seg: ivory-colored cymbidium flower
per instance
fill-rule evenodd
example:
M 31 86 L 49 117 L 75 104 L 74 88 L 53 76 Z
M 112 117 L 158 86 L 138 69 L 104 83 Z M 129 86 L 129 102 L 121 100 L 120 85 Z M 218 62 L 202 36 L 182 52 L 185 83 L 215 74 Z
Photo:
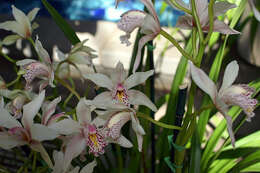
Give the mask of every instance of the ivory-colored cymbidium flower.
M 54 58 L 53 58 L 55 62 L 55 70 L 58 70 L 59 74 L 62 73 L 64 73 L 60 75 L 70 75 L 69 72 L 69 66 L 70 64 L 77 68 L 80 73 L 81 73 L 80 68 L 77 66 L 81 64 L 83 65 L 91 66 L 93 66 L 92 60 L 98 56 L 94 54 L 95 50 L 89 47 L 84 45 L 88 39 L 83 40 L 83 41 L 76 44 L 66 56 L 63 52 L 61 52 L 56 46 L 54 49 Z
M 24 74 L 23 77 L 25 78 L 26 82 L 26 89 L 31 89 L 31 83 L 35 78 L 39 78 L 43 80 L 40 81 L 40 85 L 39 89 L 40 91 L 44 89 L 47 85 L 50 85 L 51 87 L 55 87 L 53 83 L 54 77 L 53 65 L 51 61 L 50 57 L 48 53 L 43 47 L 37 36 L 35 43 L 35 47 L 37 52 L 39 56 L 41 61 L 37 61 L 33 59 L 26 59 L 19 61 L 16 62 L 16 63 L 19 67 L 20 65 L 23 72 L 24 70 Z
M 131 147 L 127 139 L 123 136 L 116 140 L 109 140 L 106 134 L 106 129 L 103 128 L 105 121 L 97 117 L 92 120 L 90 107 L 85 104 L 85 100 L 81 99 L 78 104 L 76 108 L 76 112 L 78 120 L 79 121 L 75 121 L 71 119 L 67 119 L 58 122 L 49 126 L 49 127 L 57 130 L 62 134 L 67 135 L 71 135 L 70 139 L 66 143 L 66 147 L 64 159 L 65 168 L 67 168 L 72 160 L 74 158 L 78 156 L 88 147 L 89 149 L 89 153 L 93 154 L 97 157 L 105 152 L 105 148 L 110 142 L 117 143 L 124 147 Z
M 228 10 L 236 7 L 236 5 L 225 1 L 219 1 L 214 4 L 213 9 L 214 13 L 213 30 L 215 32 L 219 32 L 223 34 L 237 34 L 241 33 L 231 28 L 226 24 L 222 21 L 218 20 L 218 18 L 217 17 L 223 14 Z M 202 29 L 204 32 L 208 32 L 209 28 L 209 23 L 208 4 L 208 0 L 196 0 L 195 3 L 197 12 Z M 191 29 L 196 26 L 196 24 L 195 20 L 191 15 L 187 14 L 184 16 L 180 16 L 177 22 L 176 27 L 178 27 L 184 29 Z M 192 7 L 191 4 L 187 5 L 181 0 L 176 0 L 177 3 L 187 9 L 191 10 Z M 177 8 L 170 0 L 166 0 L 166 2 L 170 5 L 175 8 Z
M 239 67 L 237 61 L 233 61 L 229 63 L 225 70 L 223 82 L 221 87 L 218 92 L 216 86 L 214 83 L 203 71 L 195 66 L 190 62 L 191 68 L 191 72 L 192 78 L 196 85 L 209 95 L 216 107 L 225 118 L 227 120 L 227 124 L 228 132 L 230 136 L 231 140 L 233 146 L 235 146 L 235 140 L 232 128 L 232 118 L 228 114 L 228 107 L 232 105 L 236 105 L 242 108 L 247 116 L 247 121 L 250 121 L 255 114 L 253 111 L 258 101 L 251 98 L 252 94 L 255 92 L 254 88 L 250 87 L 246 84 L 232 85 L 236 78 L 238 74 Z
M 155 112 L 158 111 L 156 107 L 150 100 L 147 96 L 138 90 L 130 89 L 131 88 L 145 82 L 147 78 L 154 74 L 154 69 L 146 72 L 137 72 L 127 77 L 127 73 L 125 71 L 122 63 L 118 62 L 116 68 L 112 73 L 109 79 L 106 75 L 98 73 L 92 74 L 88 74 L 84 75 L 85 78 L 90 80 L 96 84 L 101 87 L 107 88 L 110 91 L 105 91 L 98 95 L 91 101 L 89 101 L 89 104 L 97 105 L 102 106 L 105 108 L 120 108 L 118 107 L 127 108 L 131 105 L 144 105 L 148 107 Z
M 21 121 L 21 123 L 17 120 L 5 109 L 1 105 L 0 110 L 0 126 L 8 130 L 0 131 L 0 147 L 4 149 L 10 149 L 16 147 L 16 146 L 29 145 L 31 149 L 35 151 L 40 152 L 43 159 L 45 160 L 49 167 L 53 167 L 52 163 L 46 151 L 42 145 L 40 141 L 52 140 L 59 136 L 56 130 L 54 130 L 43 125 L 42 124 L 34 123 L 34 118 L 38 112 L 40 108 L 45 97 L 45 91 L 42 91 L 39 95 L 30 102 L 23 106 L 23 115 Z
M 67 169 L 65 169 L 64 164 L 64 153 L 60 151 L 59 152 L 55 150 L 53 153 L 54 165 L 54 167 L 52 171 L 54 173 L 92 173 L 94 169 L 97 164 L 96 160 L 93 160 L 93 161 L 89 163 L 80 170 L 80 166 L 79 168 L 78 166 L 74 168 L 70 165 Z
M 11 31 L 19 35 L 19 37 L 12 35 L 8 38 L 5 39 L 11 39 L 11 40 L 15 39 L 16 40 L 20 38 L 27 38 L 31 37 L 32 33 L 32 31 L 39 26 L 35 23 L 31 24 L 32 20 L 33 21 L 39 10 L 39 8 L 35 8 L 26 15 L 20 10 L 18 9 L 13 5 L 12 6 L 12 12 L 15 19 L 14 21 L 8 21 L 1 23 L 0 24 L 0 29 Z
M 141 1 L 145 6 L 148 9 L 149 13 L 143 12 L 145 11 L 136 10 L 132 10 L 128 11 L 121 15 L 121 18 L 117 25 L 119 29 L 125 32 L 126 34 L 122 36 L 120 36 L 121 43 L 125 43 L 128 47 L 131 44 L 129 40 L 131 34 L 135 28 L 141 28 L 140 32 L 145 35 L 140 39 L 138 45 L 138 49 L 133 69 L 133 73 L 136 71 L 140 63 L 141 59 L 141 51 L 144 45 L 149 41 L 153 39 L 159 34 L 161 29 L 159 20 L 152 3 L 151 0 L 141 0 Z

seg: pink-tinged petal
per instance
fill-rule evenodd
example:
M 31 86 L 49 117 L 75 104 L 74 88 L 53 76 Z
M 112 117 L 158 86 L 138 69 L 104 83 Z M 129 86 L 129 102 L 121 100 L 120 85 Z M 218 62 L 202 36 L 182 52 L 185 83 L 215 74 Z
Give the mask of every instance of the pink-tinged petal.
M 58 137 L 59 135 L 59 133 L 54 129 L 48 127 L 41 124 L 32 124 L 31 128 L 30 126 L 31 137 L 32 139 L 40 142 L 40 141 L 51 140 L 52 140 Z
M 64 161 L 64 167 L 66 171 L 69 166 L 71 162 L 75 157 L 79 156 L 81 152 L 85 149 L 86 145 L 86 141 L 84 137 L 80 135 L 76 135 L 72 137 L 67 145 L 65 152 Z
M 176 22 L 176 27 L 183 29 L 186 29 L 191 30 L 193 26 L 192 21 L 193 20 L 191 16 L 186 15 L 184 16 L 180 16 L 178 19 L 177 24 Z
M 15 33 L 16 33 L 22 37 L 25 37 L 25 28 L 22 28 L 20 24 L 18 22 L 14 21 L 5 21 L 7 22 L 0 23 L 0 29 L 5 29 L 3 30 L 11 31 Z
M 138 45 L 138 49 L 136 57 L 135 62 L 134 61 L 133 73 L 135 73 L 141 62 L 141 55 L 142 49 L 147 42 L 154 39 L 156 35 L 152 34 L 148 34 L 150 35 L 146 35 L 142 37 L 139 41 Z
M 133 145 L 127 138 L 122 135 L 118 138 L 116 138 L 118 139 L 112 142 L 115 143 L 121 146 L 122 147 L 129 148 L 133 147 Z
M 222 85 L 219 91 L 220 93 L 232 85 L 237 77 L 239 69 L 239 67 L 237 61 L 233 60 L 235 61 L 230 62 L 227 66 L 224 73 L 224 76 Z
M 126 123 L 130 120 L 131 120 L 131 117 L 129 112 L 125 112 L 123 111 L 121 112 L 112 114 L 111 116 L 110 114 L 110 118 L 107 122 L 106 126 L 108 129 L 108 134 L 106 134 L 112 138 L 112 139 L 116 139 L 120 137 L 121 133 L 121 129 L 124 125 Z
M 48 86 L 49 82 L 45 80 L 43 80 L 39 82 L 40 86 L 39 84 L 39 92 L 43 91 L 45 87 L 46 88 Z M 29 87 L 27 84 L 26 88 L 31 88 L 30 84 Z
M 222 21 L 216 19 L 215 21 L 214 19 L 214 24 L 213 31 L 215 32 L 219 32 L 223 34 L 239 34 L 241 33 L 231 28 L 226 24 Z
M 5 132 L 0 132 L 0 148 L 6 149 L 6 150 L 19 146 L 24 145 L 27 143 L 16 136 L 14 135 L 10 135 L 9 133 Z
M 130 40 L 129 42 L 130 36 L 130 34 L 126 33 L 128 34 L 122 35 L 120 37 L 121 44 L 126 44 L 126 46 L 130 46 L 131 44 Z
M 113 72 L 110 76 L 112 81 L 114 84 L 123 83 L 124 79 L 125 80 L 127 76 L 126 70 L 125 72 L 123 64 L 119 61 L 116 66 L 115 70 Z
M 214 103 L 215 99 L 216 95 L 217 95 L 217 91 L 215 83 L 207 76 L 205 72 L 195 66 L 190 62 L 191 75 L 194 82 L 195 82 L 197 86 L 209 95 L 213 101 Z
M 94 73 L 96 74 L 86 74 L 82 76 L 86 79 L 92 80 L 90 81 L 94 82 L 97 85 L 101 87 L 108 88 L 106 89 L 112 90 L 113 85 L 112 82 L 106 75 L 98 73 Z
M 40 9 L 38 8 L 34 8 L 34 9 L 30 11 L 27 15 L 28 18 L 31 23 L 35 18 L 37 14 Z
M 123 31 L 129 34 L 136 28 L 139 27 L 141 27 L 144 21 L 144 19 L 146 15 L 146 13 L 142 11 L 138 10 L 131 10 L 122 14 L 121 17 L 120 21 L 117 24 L 118 28 Z
M 91 113 L 90 106 L 86 105 L 85 100 L 84 98 L 81 98 L 78 104 L 77 103 L 76 112 L 79 123 L 84 124 L 90 124 L 91 120 Z
M 236 4 L 229 3 L 229 2 L 224 1 L 222 2 L 216 2 L 213 7 L 214 12 L 214 16 L 218 16 L 226 13 L 229 9 L 236 8 Z
M 224 116 L 227 122 L 227 128 L 231 141 L 232 146 L 235 148 L 235 139 L 232 127 L 232 118 L 226 114 Z
M 49 168 L 53 168 L 53 164 L 48 154 L 45 149 L 40 142 L 34 142 L 30 144 L 31 149 L 35 151 L 40 152 L 41 156 L 45 162 L 46 162 L 49 167 Z
M 48 121 L 47 124 L 44 124 L 48 126 L 52 124 L 57 122 L 61 117 L 67 118 L 69 116 L 67 115 L 63 112 L 61 113 L 59 113 L 52 116 L 51 117 Z
M 43 112 L 42 119 L 41 123 L 45 125 L 47 125 L 48 121 L 53 113 L 55 112 L 57 104 L 61 101 L 61 97 L 59 97 L 53 100 L 53 101 L 49 103 L 44 107 L 42 109 Z
M 141 27 L 140 33 L 147 34 L 156 34 L 156 33 L 158 34 L 159 33 L 161 29 L 160 27 L 160 23 L 157 22 L 154 18 L 154 17 L 149 14 L 147 14 Z
M 129 99 L 129 103 L 132 105 L 144 105 L 151 109 L 152 111 L 157 112 L 157 108 L 156 107 L 150 100 L 146 95 L 139 91 L 135 90 L 129 90 L 128 93 Z
M 23 106 L 23 112 L 22 123 L 26 129 L 30 129 L 31 125 L 33 124 L 33 120 L 36 115 L 41 107 L 42 104 L 44 100 L 45 96 L 45 90 L 43 91 L 35 98 L 30 102 Z
M 93 173 L 94 169 L 97 165 L 97 164 L 96 160 L 93 160 L 93 161 L 89 163 L 84 167 L 81 169 L 80 173 Z
M 63 152 L 59 151 L 59 152 L 55 150 L 54 149 L 53 153 L 54 167 L 52 172 L 55 173 L 62 173 L 64 172 L 63 168 L 63 164 L 64 156 Z
M 150 71 L 142 72 L 137 72 L 131 75 L 125 80 L 124 85 L 125 86 L 127 90 L 131 88 L 140 84 L 144 83 L 147 79 L 148 78 L 154 74 L 154 70 L 148 70 Z
M 260 23 L 260 13 L 256 7 L 254 3 L 254 0 L 250 0 L 248 1 L 250 5 L 250 6 L 253 11 L 255 17 Z
M 51 64 L 51 62 L 50 57 L 48 53 L 43 47 L 41 42 L 39 40 L 37 35 L 36 37 L 35 44 L 35 48 L 38 54 L 42 60 L 46 63 Z
M 12 128 L 17 127 L 21 127 L 21 124 L 11 115 L 10 114 L 5 108 L 0 108 L 0 127 L 4 127 L 9 129 Z
M 13 5 L 12 6 L 12 12 L 15 19 L 20 25 L 20 27 L 25 29 L 25 33 L 24 33 L 23 37 L 27 38 L 31 36 L 31 26 L 30 22 L 28 18 L 22 11 L 18 9 Z
M 153 2 L 150 0 L 141 0 L 141 1 L 145 6 L 148 10 L 149 12 L 153 17 L 156 21 L 158 24 L 159 22 L 159 21 L 158 17 L 154 8 Z
M 207 14 L 208 10 L 208 0 L 196 0 L 195 2 L 197 13 L 201 21 L 201 17 L 205 15 L 206 12 Z
M 66 135 L 68 135 L 80 132 L 80 126 L 78 122 L 71 119 L 64 119 L 58 122 L 54 123 L 53 123 L 47 126 L 50 128 L 56 131 L 61 134 Z

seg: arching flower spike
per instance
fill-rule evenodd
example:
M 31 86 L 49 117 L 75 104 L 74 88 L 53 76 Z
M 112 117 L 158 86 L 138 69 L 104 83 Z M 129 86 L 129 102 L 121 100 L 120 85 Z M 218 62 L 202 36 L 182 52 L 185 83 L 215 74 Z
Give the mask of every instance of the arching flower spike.
M 140 32 L 145 35 L 139 40 L 137 53 L 136 58 L 133 69 L 134 74 L 140 64 L 141 58 L 141 51 L 144 45 L 149 41 L 155 38 L 159 33 L 161 29 L 159 20 L 154 8 L 151 0 L 141 0 L 141 1 L 145 6 L 148 9 L 149 13 L 147 13 L 143 11 L 136 10 L 132 10 L 128 11 L 121 15 L 121 19 L 118 23 L 117 25 L 119 29 L 125 32 L 126 34 L 122 36 L 120 36 L 121 43 L 125 43 L 128 47 L 131 44 L 129 40 L 131 34 L 135 28 L 141 28 Z
M 232 62 L 228 64 L 225 70 L 223 81 L 221 88 L 217 92 L 217 89 L 213 81 L 200 69 L 195 66 L 190 62 L 191 68 L 191 72 L 192 78 L 196 85 L 209 95 L 216 107 L 225 118 L 227 121 L 228 132 L 230 136 L 233 147 L 235 146 L 235 140 L 232 128 L 232 118 L 228 114 L 228 107 L 232 105 L 236 105 L 242 108 L 247 116 L 247 121 L 250 121 L 255 114 L 253 111 L 258 101 L 255 99 L 250 98 L 255 91 L 254 88 L 250 87 L 246 84 L 232 85 L 236 78 L 238 74 L 239 67 L 236 60 Z
M 92 74 L 88 74 L 84 75 L 85 78 L 90 80 L 96 84 L 101 87 L 107 88 L 110 91 L 105 91 L 98 95 L 92 100 L 90 104 L 102 106 L 105 108 L 127 108 L 131 105 L 144 105 L 148 107 L 155 112 L 157 111 L 156 106 L 152 103 L 148 97 L 138 90 L 130 89 L 131 88 L 145 82 L 145 80 L 153 74 L 155 70 L 151 70 L 146 72 L 137 72 L 133 74 L 127 78 L 127 75 L 125 71 L 122 63 L 118 62 L 116 68 L 110 76 L 110 79 L 105 75 L 98 73 Z

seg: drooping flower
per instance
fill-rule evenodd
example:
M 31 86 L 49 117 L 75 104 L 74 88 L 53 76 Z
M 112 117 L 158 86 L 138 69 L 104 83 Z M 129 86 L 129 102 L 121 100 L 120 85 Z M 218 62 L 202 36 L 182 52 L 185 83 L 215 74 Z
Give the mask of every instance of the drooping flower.
M 138 90 L 129 89 L 140 84 L 144 82 L 149 77 L 154 74 L 154 69 L 146 72 L 137 72 L 133 74 L 127 78 L 127 75 L 125 71 L 122 63 L 118 62 L 116 68 L 110 76 L 110 79 L 105 75 L 98 73 L 92 74 L 88 74 L 84 75 L 85 78 L 90 80 L 96 84 L 101 87 L 107 88 L 110 91 L 105 91 L 98 95 L 92 100 L 90 104 L 102 106 L 105 108 L 119 107 L 126 108 L 131 106 L 129 105 L 144 105 L 148 107 L 155 112 L 157 111 L 156 106 L 152 103 L 148 97 Z
M 128 11 L 121 15 L 121 18 L 117 25 L 119 29 L 125 32 L 126 34 L 122 36 L 120 36 L 121 43 L 125 43 L 128 47 L 131 44 L 129 40 L 131 34 L 135 28 L 141 28 L 140 32 L 145 35 L 139 41 L 138 45 L 138 49 L 135 62 L 134 65 L 133 72 L 134 74 L 139 65 L 141 60 L 141 51 L 144 45 L 149 41 L 155 38 L 159 33 L 161 29 L 159 20 L 154 8 L 151 0 L 141 0 L 141 1 L 145 6 L 148 9 L 149 13 L 147 13 L 143 11 L 136 10 L 132 10 Z
M 77 43 L 71 50 L 68 54 L 67 56 L 56 47 L 54 50 L 54 54 L 55 68 L 59 73 L 63 73 L 63 75 L 70 75 L 69 72 L 69 66 L 70 64 L 74 66 L 81 74 L 80 68 L 77 66 L 80 64 L 90 66 L 92 67 L 93 66 L 92 59 L 96 58 L 98 56 L 94 54 L 95 50 L 89 47 L 84 45 L 88 39 L 86 39 L 81 42 Z
M 74 168 L 70 165 L 68 169 L 65 170 L 64 163 L 64 153 L 60 151 L 59 152 L 55 150 L 53 153 L 53 157 L 54 161 L 55 164 L 52 172 L 55 173 L 92 173 L 96 165 L 97 165 L 96 160 L 93 160 L 93 161 L 89 163 L 80 170 L 80 168 L 78 166 Z
M 15 19 L 15 21 L 8 21 L 1 23 L 0 24 L 0 29 L 11 31 L 19 35 L 21 37 L 16 37 L 16 39 L 21 38 L 27 38 L 31 37 L 32 33 L 32 31 L 39 26 L 35 23 L 34 22 L 32 26 L 31 23 L 33 21 L 39 10 L 39 8 L 35 8 L 26 15 L 20 10 L 18 9 L 13 5 L 12 6 L 12 12 Z M 11 36 L 14 37 L 16 36 Z
M 53 66 L 48 53 L 43 47 L 37 36 L 35 43 L 36 50 L 39 56 L 41 61 L 37 61 L 32 59 L 26 59 L 19 61 L 16 62 L 17 65 L 20 66 L 25 73 L 23 76 L 25 78 L 26 82 L 26 89 L 31 89 L 31 83 L 35 78 L 39 78 L 43 80 L 40 81 L 40 85 L 39 89 L 40 91 L 44 89 L 48 84 L 52 87 L 54 87 L 53 81 L 54 79 L 54 75 Z
M 45 160 L 49 167 L 53 167 L 52 163 L 46 151 L 42 145 L 40 141 L 50 140 L 54 139 L 60 135 L 55 130 L 51 129 L 41 124 L 36 123 L 35 124 L 33 120 L 40 108 L 45 97 L 45 91 L 42 91 L 37 97 L 30 102 L 23 106 L 23 115 L 21 120 L 22 124 L 17 120 L 11 115 L 10 115 L 8 111 L 2 107 L 0 107 L 0 115 L 1 113 L 0 122 L 0 126 L 5 128 L 9 130 L 7 130 L 0 132 L 0 147 L 4 149 L 9 149 L 13 148 L 17 146 L 26 145 L 26 144 L 30 146 L 32 150 L 36 151 L 41 153 L 42 158 Z
M 232 105 L 236 105 L 242 108 L 247 116 L 247 121 L 250 121 L 255 114 L 253 111 L 258 101 L 251 98 L 252 94 L 256 91 L 251 87 L 245 84 L 233 85 L 232 84 L 235 80 L 238 74 L 239 67 L 236 61 L 231 61 L 233 62 L 229 63 L 225 70 L 223 82 L 221 87 L 218 92 L 216 86 L 214 83 L 202 70 L 196 67 L 191 63 L 191 72 L 192 78 L 196 85 L 209 95 L 216 107 L 225 118 L 227 121 L 228 132 L 230 136 L 231 140 L 233 146 L 235 146 L 235 140 L 234 135 L 232 129 L 232 118 L 228 114 L 228 107 Z
M 221 2 L 216 2 L 213 7 L 214 14 L 213 29 L 214 32 L 219 32 L 223 34 L 237 34 L 241 33 L 231 28 L 226 24 L 222 21 L 218 20 L 218 18 L 217 17 L 223 14 L 228 10 L 236 7 L 236 5 L 225 1 L 219 1 Z M 200 22 L 202 29 L 204 32 L 208 32 L 209 28 L 209 24 L 208 5 L 208 0 L 196 0 L 195 3 L 197 12 Z M 195 20 L 191 15 L 187 14 L 183 16 L 180 16 L 177 22 L 176 27 L 178 27 L 184 29 L 192 29 L 196 24 Z M 177 3 L 187 9 L 191 10 L 192 7 L 191 0 L 189 5 L 186 5 L 182 0 L 176 0 Z M 174 8 L 175 8 L 179 9 L 169 0 L 165 1 Z
M 93 154 L 97 157 L 105 152 L 105 148 L 110 142 L 117 143 L 124 147 L 130 147 L 128 141 L 123 143 L 121 139 L 125 140 L 127 138 L 121 137 L 117 142 L 116 140 L 110 141 L 109 140 L 106 135 L 106 129 L 103 128 L 105 121 L 97 117 L 92 120 L 90 107 L 85 104 L 85 100 L 81 99 L 77 105 L 76 110 L 78 121 L 75 121 L 71 119 L 66 119 L 51 125 L 48 127 L 55 129 L 61 133 L 67 135 L 71 135 L 70 139 L 67 141 L 64 160 L 66 170 L 72 160 L 72 159 L 80 155 L 84 151 L 86 147 L 89 147 L 89 153 Z

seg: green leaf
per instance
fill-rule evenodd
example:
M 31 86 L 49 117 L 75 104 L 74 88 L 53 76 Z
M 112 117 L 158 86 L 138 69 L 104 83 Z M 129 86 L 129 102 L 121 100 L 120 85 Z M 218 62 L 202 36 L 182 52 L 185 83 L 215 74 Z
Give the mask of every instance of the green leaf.
M 50 3 L 47 2 L 47 0 L 41 0 L 43 4 L 50 14 L 56 23 L 63 32 L 64 34 L 71 43 L 72 44 L 74 45 L 81 41 L 80 40 L 77 36 L 75 32 L 71 27 L 63 18 Z
M 192 135 L 191 146 L 191 155 L 190 164 L 189 173 L 200 173 L 200 164 L 201 156 L 200 141 L 198 131 L 198 126 L 195 131 L 193 137 Z
M 260 172 L 260 163 L 255 163 L 257 164 L 254 164 L 244 169 L 240 170 L 240 172 Z

